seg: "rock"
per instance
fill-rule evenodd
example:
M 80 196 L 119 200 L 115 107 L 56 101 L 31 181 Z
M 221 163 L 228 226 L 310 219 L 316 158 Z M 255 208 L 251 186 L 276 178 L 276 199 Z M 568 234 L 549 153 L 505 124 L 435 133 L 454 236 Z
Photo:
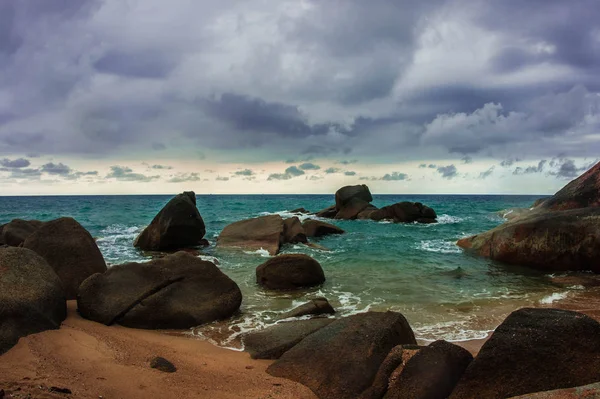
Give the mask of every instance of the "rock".
M 54 270 L 61 280 L 64 288 L 67 299 L 75 299 L 80 284 L 87 278 L 95 273 L 101 273 L 107 270 L 104 259 L 90 233 L 72 218 L 61 218 L 44 223 L 24 241 L 23 247 L 30 249 L 42 256 Z
M 256 268 L 256 280 L 258 284 L 268 289 L 279 290 L 288 290 L 316 286 L 325 282 L 325 278 L 323 270 L 319 262 L 308 256 L 303 254 L 283 254 L 270 259 Z
M 402 344 L 416 344 L 414 335 L 407 321 L 401 314 L 393 312 L 368 312 L 336 320 L 308 336 L 282 355 L 279 359 L 268 367 L 267 372 L 273 376 L 285 378 L 307 385 L 320 399 L 355 399 L 364 391 L 370 387 L 382 363 L 392 348 Z
M 3 238 L 3 230 L 6 225 L 5 223 L 4 225 L 0 225 L 0 246 L 6 245 Z
M 600 273 L 600 208 L 585 208 L 567 211 L 549 212 L 539 212 L 528 217 L 505 223 L 487 232 L 459 240 L 456 244 L 470 252 L 499 261 L 507 263 L 533 267 L 544 271 L 589 270 Z
M 307 238 L 304 229 L 298 217 L 293 217 L 284 220 L 283 229 L 283 242 L 288 243 L 307 243 Z
M 407 362 L 398 378 L 388 389 L 385 399 L 414 399 L 447 398 L 450 394 L 466 369 L 473 359 L 472 355 L 465 349 L 444 341 L 436 341 L 420 350 Z
M 299 306 L 284 314 L 280 318 L 282 319 L 294 317 L 299 317 L 307 315 L 335 314 L 335 311 L 326 298 L 320 297 L 312 300 L 304 304 Z
M 364 184 L 362 185 L 346 186 L 339 189 L 335 194 L 336 208 L 338 211 L 342 209 L 349 203 L 354 199 L 359 199 L 368 204 L 373 201 L 371 193 L 368 187 Z
M 393 371 L 403 364 L 403 354 L 404 352 L 403 345 L 397 345 L 388 354 L 382 363 L 372 383 L 371 387 L 362 392 L 358 399 L 381 399 L 387 391 L 390 377 Z
M 498 214 L 499 216 L 508 221 L 510 221 L 523 217 L 528 216 L 531 214 L 532 210 L 527 208 L 510 208 L 499 211 Z
M 198 246 L 205 234 L 205 225 L 196 205 L 196 198 L 194 192 L 185 192 L 176 196 L 169 201 L 154 218 L 150 224 L 134 241 L 134 246 L 143 250 L 176 250 L 181 248 Z
M 66 394 L 72 394 L 72 392 L 69 388 L 65 388 L 53 386 L 48 389 L 51 392 Z
M 0 356 L 17 343 L 20 337 L 51 329 L 58 329 L 61 323 L 66 317 L 66 302 L 64 290 L 60 280 L 54 271 L 42 257 L 28 249 L 7 247 L 9 248 L 0 248 Z
M 550 277 L 550 281 L 554 284 L 558 286 L 566 288 L 574 286 L 579 286 L 587 288 L 596 287 L 600 286 L 600 276 L 582 275 L 570 275 L 566 276 L 554 276 Z
M 356 198 L 352 198 L 344 204 L 342 208 L 339 209 L 335 216 L 335 219 L 350 220 L 356 219 L 358 214 L 360 213 L 369 206 L 369 203 L 365 201 L 360 198 L 354 197 Z
M 371 216 L 374 211 L 378 210 L 378 208 L 370 204 L 366 207 L 366 208 L 357 214 L 356 219 L 362 220 L 371 219 Z
M 591 384 L 573 388 L 569 388 L 528 394 L 511 398 L 510 399 L 600 399 L 600 382 Z
M 158 370 L 163 372 L 172 373 L 177 371 L 177 369 L 175 365 L 168 360 L 162 357 L 155 357 L 151 360 L 150 365 L 150 367 Z
M 36 220 L 29 220 L 15 219 L 3 226 L 2 233 L 2 241 L 7 245 L 17 247 L 22 245 L 26 238 L 35 232 L 44 223 Z
M 317 217 L 328 218 L 334 218 L 338 211 L 336 207 L 336 205 L 333 205 L 320 211 L 315 214 Z
M 303 226 L 305 233 L 307 237 L 321 237 L 326 235 L 335 234 L 343 234 L 344 230 L 334 225 L 316 220 L 309 219 L 304 221 Z
M 580 386 L 600 381 L 600 323 L 581 313 L 557 309 L 523 308 L 510 314 L 482 347 L 479 353 L 467 369 L 450 397 L 451 399 L 474 398 L 504 398 L 542 391 Z
M 541 209 L 550 211 L 567 210 L 591 207 L 600 207 L 600 163 L 598 163 L 576 179 L 569 183 L 550 198 L 545 199 L 542 203 L 538 204 L 537 209 Z
M 324 318 L 318 318 L 316 319 L 287 322 L 274 325 L 263 330 L 258 331 L 245 334 L 242 338 L 245 350 L 250 353 L 252 359 L 277 359 L 307 336 L 324 327 L 333 322 L 333 320 Z
M 300 208 L 299 208 L 289 211 L 290 213 L 299 214 L 309 214 L 310 212 L 304 208 L 302 207 Z
M 536 208 L 538 207 L 545 202 L 548 198 L 549 197 L 543 197 L 545 198 L 540 198 L 534 201 L 533 205 L 532 203 L 532 208 Z
M 127 327 L 151 329 L 185 329 L 229 317 L 238 310 L 242 299 L 242 295 L 237 284 L 218 269 L 212 262 L 204 261 L 185 252 L 179 252 L 145 263 L 128 263 L 111 267 L 107 272 L 95 274 L 84 281 L 79 290 L 77 301 L 79 312 L 85 318 L 108 325 L 117 323 Z
M 413 203 L 409 202 L 401 202 L 384 207 L 374 211 L 370 214 L 370 218 L 375 221 L 386 220 L 391 220 L 397 223 L 411 223 L 415 222 L 422 223 L 435 223 L 437 216 L 434 210 L 417 202 Z
M 272 255 L 276 255 L 279 251 L 279 249 L 283 242 L 284 220 L 278 215 L 269 215 L 240 221 L 227 225 L 218 237 L 217 242 L 217 247 L 237 247 L 252 250 L 266 249 Z
M 206 247 L 210 246 L 210 243 L 205 237 L 198 242 L 198 246 L 202 247 Z

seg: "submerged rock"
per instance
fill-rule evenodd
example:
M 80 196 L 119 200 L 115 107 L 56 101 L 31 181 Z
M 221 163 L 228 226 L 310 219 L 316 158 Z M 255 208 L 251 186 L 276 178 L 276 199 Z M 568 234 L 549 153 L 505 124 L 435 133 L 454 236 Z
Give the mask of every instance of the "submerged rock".
M 326 235 L 335 234 L 343 234 L 344 230 L 334 225 L 327 223 L 315 220 L 310 219 L 303 222 L 303 228 L 307 237 L 321 237 Z
M 18 342 L 19 338 L 46 330 L 53 329 L 58 329 L 61 323 L 66 317 L 66 302 L 65 293 L 60 280 L 54 271 L 42 257 L 29 249 L 8 247 L 0 249 L 0 356 L 7 351 Z
M 15 219 L 1 227 L 0 233 L 1 237 L 0 239 L 1 243 L 11 246 L 17 247 L 22 245 L 25 240 L 39 228 L 40 228 L 43 222 L 36 220 L 29 220 Z
M 555 309 L 542 309 L 524 308 L 511 313 L 495 331 L 466 370 L 452 394 L 450 399 L 475 398 L 504 398 L 542 391 L 586 385 L 600 380 L 600 323 L 581 313 Z
M 73 218 L 61 218 L 43 223 L 43 224 L 25 240 L 22 247 L 30 249 L 42 256 L 53 269 L 62 282 L 67 299 L 75 299 L 80 284 L 87 278 L 95 273 L 103 273 L 107 268 L 103 257 L 91 234 Z
M 189 328 L 213 321 L 229 317 L 240 308 L 242 295 L 237 284 L 212 263 L 183 252 L 177 253 L 145 263 L 128 263 L 111 267 L 107 272 L 95 274 L 83 282 L 77 296 L 78 310 L 83 317 L 108 325 L 116 323 L 127 327 L 151 329 L 176 329 Z
M 336 320 L 330 324 L 309 335 L 285 353 L 274 363 L 268 367 L 267 372 L 273 376 L 285 378 L 307 385 L 320 399 L 355 399 L 364 391 L 370 387 L 382 363 L 392 348 L 398 345 L 416 343 L 413 332 L 405 318 L 400 313 L 390 312 L 369 312 Z
M 269 215 L 240 221 L 227 225 L 218 237 L 217 242 L 217 247 L 235 247 L 253 250 L 265 249 L 272 255 L 276 255 L 284 241 L 284 220 L 278 215 Z
M 308 256 L 303 254 L 284 254 L 272 258 L 257 267 L 256 272 L 256 280 L 258 284 L 266 288 L 274 290 L 289 290 L 320 285 L 325 282 L 325 278 L 323 270 L 319 262 Z
M 307 315 L 335 314 L 335 310 L 331 305 L 326 298 L 320 297 L 312 300 L 306 303 L 295 308 L 288 312 L 281 315 L 280 318 L 282 319 L 294 317 L 301 317 Z
M 196 198 L 194 192 L 185 192 L 176 196 L 167 203 L 155 217 L 151 222 L 134 241 L 134 246 L 143 250 L 163 251 L 166 250 L 176 250 L 188 247 L 192 247 L 200 245 L 205 234 L 205 225 L 196 205 Z

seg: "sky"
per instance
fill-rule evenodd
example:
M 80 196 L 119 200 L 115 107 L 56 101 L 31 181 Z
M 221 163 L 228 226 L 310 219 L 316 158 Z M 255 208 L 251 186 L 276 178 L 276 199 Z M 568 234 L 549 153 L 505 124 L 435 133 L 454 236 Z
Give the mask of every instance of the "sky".
M 199 193 L 332 193 L 343 185 L 365 183 L 374 193 L 551 194 L 600 160 L 600 11 L 597 0 L 503 0 L 396 1 L 373 0 L 169 0 L 0 0 L 0 195 L 174 193 L 189 189 Z

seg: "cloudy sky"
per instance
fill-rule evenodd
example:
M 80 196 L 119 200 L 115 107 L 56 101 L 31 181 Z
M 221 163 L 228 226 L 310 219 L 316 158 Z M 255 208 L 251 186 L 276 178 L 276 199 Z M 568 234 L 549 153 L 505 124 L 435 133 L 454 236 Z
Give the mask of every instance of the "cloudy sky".
M 600 146 L 600 9 L 596 0 L 408 1 L 360 0 L 218 0 L 0 0 L 0 194 L 173 193 L 186 189 L 202 193 L 330 193 L 343 184 L 367 183 L 375 193 L 552 193 L 599 160 Z

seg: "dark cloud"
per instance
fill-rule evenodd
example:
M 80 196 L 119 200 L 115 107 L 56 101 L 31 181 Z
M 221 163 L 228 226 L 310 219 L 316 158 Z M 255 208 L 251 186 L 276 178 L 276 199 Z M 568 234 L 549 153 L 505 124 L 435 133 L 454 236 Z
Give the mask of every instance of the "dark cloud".
M 169 170 L 174 168 L 172 166 L 156 164 L 151 166 L 152 169 L 165 170 Z
M 451 164 L 446 166 L 441 166 L 437 168 L 437 172 L 441 174 L 443 178 L 450 179 L 454 178 L 458 176 L 457 167 L 456 169 L 455 165 Z
M 344 175 L 349 176 L 355 176 L 356 174 L 356 172 L 354 171 L 346 171 L 345 170 Z
M 292 176 L 299 176 L 305 174 L 305 172 L 295 166 L 290 166 L 292 167 L 288 167 L 285 171 L 285 174 L 288 174 Z
M 595 162 L 579 167 L 577 167 L 574 160 L 565 158 L 561 158 L 554 161 L 554 165 L 558 166 L 558 170 L 550 172 L 548 174 L 564 179 L 571 179 L 575 178 L 595 164 Z
M 136 53 L 113 50 L 106 53 L 95 62 L 93 66 L 96 70 L 102 73 L 112 74 L 124 77 L 158 79 L 165 78 L 168 74 L 175 66 L 175 60 L 162 57 L 158 54 L 154 54 L 151 52 L 140 51 Z
M 517 158 L 508 158 L 506 159 L 505 159 L 500 162 L 500 166 L 504 167 L 508 167 L 512 166 L 515 162 L 519 162 L 523 159 Z
M 327 174 L 341 173 L 341 169 L 332 167 L 326 169 L 323 171 Z
M 61 163 L 56 164 L 51 162 L 46 164 L 42 165 L 41 170 L 43 172 L 54 175 L 60 175 L 64 176 L 69 175 L 72 171 L 72 169 L 68 166 Z
M 464 164 L 469 164 L 473 162 L 473 158 L 467 155 L 462 158 L 461 157 L 461 162 L 462 160 Z
M 384 176 L 380 178 L 380 180 L 389 181 L 397 181 L 408 180 L 409 176 L 405 173 L 394 172 L 390 174 L 385 174 Z
M 127 181 L 148 182 L 161 178 L 157 175 L 153 176 L 149 176 L 142 174 L 133 172 L 132 168 L 121 166 L 110 166 L 111 172 L 105 176 L 108 179 L 115 179 L 121 181 Z
M 243 169 L 245 170 L 237 171 L 234 174 L 238 176 L 252 176 L 255 174 L 252 170 L 248 169 Z
M 10 172 L 9 178 L 14 179 L 38 179 L 41 177 L 42 173 L 40 169 L 26 168 L 0 168 L 0 171 L 6 172 Z
M 480 173 L 479 175 L 479 179 L 485 179 L 490 176 L 491 176 L 495 168 L 495 166 L 493 166 L 491 167 L 485 171 Z
M 542 160 L 536 165 L 529 166 L 525 168 L 520 167 L 516 167 L 514 171 L 513 170 L 513 175 L 529 174 L 534 173 L 540 173 L 544 170 L 544 166 L 547 164 L 547 160 Z
M 0 159 L 0 166 L 7 168 L 22 168 L 30 166 L 30 161 L 24 158 L 19 158 L 12 160 L 5 158 L 4 159 Z
M 433 164 L 429 164 L 427 167 L 431 169 L 437 169 L 437 165 Z
M 362 177 L 360 177 L 359 180 L 363 180 L 372 181 L 379 180 L 376 177 L 372 176 L 368 177 L 364 176 Z
M 421 164 L 419 164 L 419 168 L 426 168 L 427 166 L 427 164 L 423 163 Z
M 201 179 L 198 173 L 177 173 L 168 179 L 167 182 L 174 183 L 200 181 Z
M 320 169 L 320 166 L 313 163 L 307 162 L 300 165 L 299 164 L 299 168 L 303 170 L 316 170 Z
M 215 179 L 215 180 L 220 181 L 228 181 L 229 179 L 229 177 L 225 177 L 217 176 Z
M 286 169 L 284 173 L 282 173 L 270 174 L 267 180 L 288 180 L 294 177 L 300 176 L 305 174 L 305 172 L 297 167 L 295 166 L 291 166 Z
M 358 162 L 357 160 L 340 160 L 335 163 L 339 164 L 346 165 L 354 164 Z

